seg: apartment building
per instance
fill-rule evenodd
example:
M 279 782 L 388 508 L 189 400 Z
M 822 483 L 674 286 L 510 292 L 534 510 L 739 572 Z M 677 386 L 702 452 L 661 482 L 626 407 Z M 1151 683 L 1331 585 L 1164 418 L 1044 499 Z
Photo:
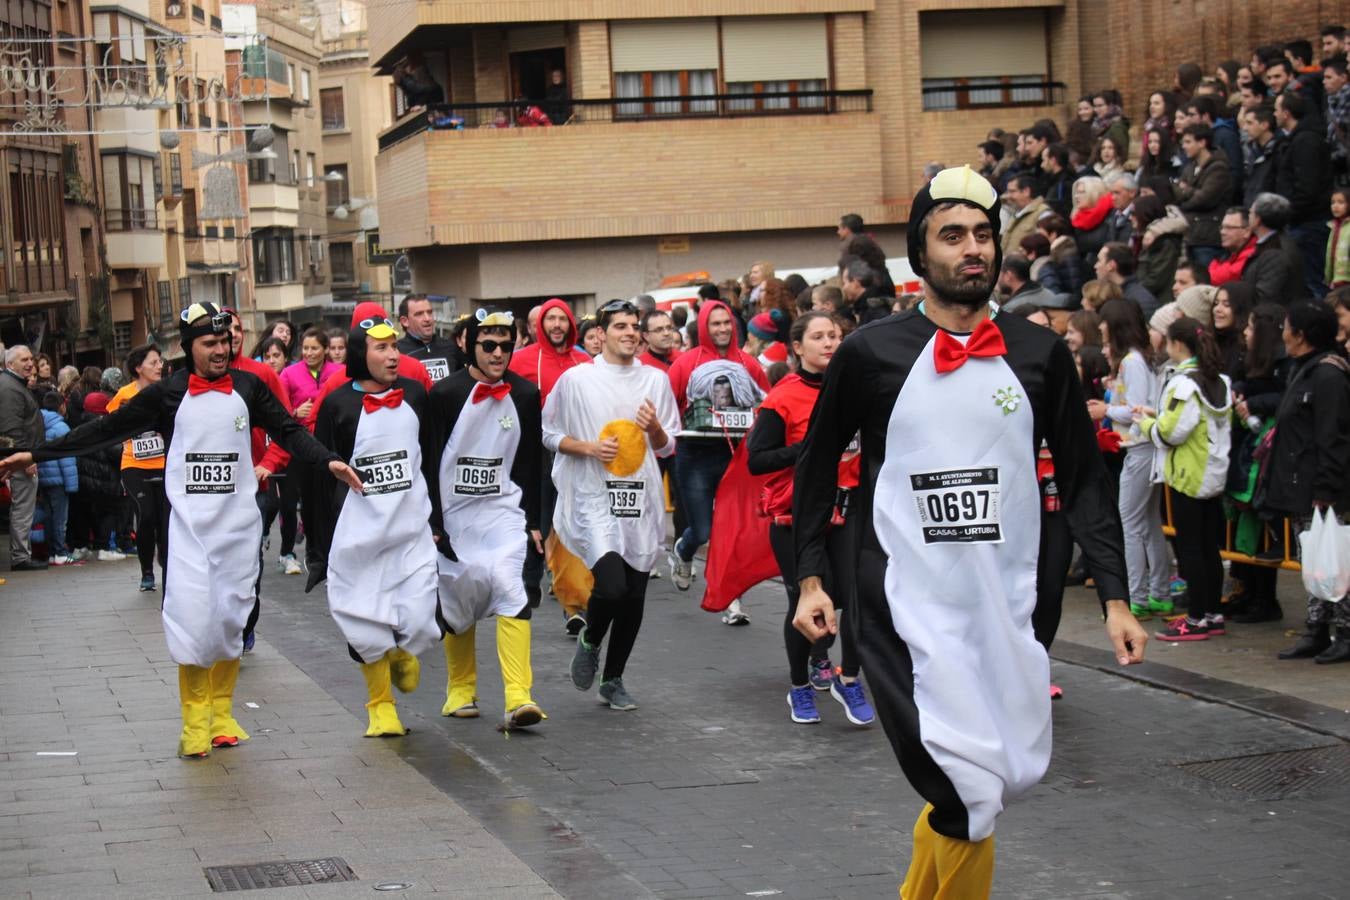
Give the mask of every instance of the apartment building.
M 903 254 L 901 229 L 924 162 L 964 162 L 992 125 L 1015 127 L 1042 117 L 1063 117 L 1066 86 L 1080 84 L 1078 0 L 1014 3 L 997 0 L 711 0 L 631 3 L 614 0 L 502 0 L 493 4 L 455 0 L 421 3 L 385 3 L 369 27 L 372 64 L 414 89 L 430 80 L 444 92 L 444 105 L 407 111 L 378 138 L 377 192 L 383 244 L 407 249 L 416 289 L 469 301 L 487 299 L 523 307 L 539 297 L 562 294 L 585 306 L 597 297 L 630 296 L 675 273 L 702 269 L 717 278 L 738 276 L 759 258 L 783 268 L 833 264 L 838 252 L 833 232 L 841 212 L 858 212 L 891 255 Z M 519 114 L 521 98 L 534 98 L 563 123 L 549 127 L 491 127 Z M 549 90 L 556 70 L 567 87 L 563 100 Z
M 322 129 L 318 106 L 318 68 L 322 51 L 314 27 L 287 11 L 259 4 L 234 2 L 224 6 L 231 33 L 248 35 L 227 41 L 227 65 L 237 60 L 238 96 L 242 121 L 251 134 L 263 128 L 272 136 L 266 147 L 251 141 L 247 169 L 247 192 L 249 227 L 247 258 L 241 261 L 241 280 L 249 280 L 254 305 L 248 330 L 262 330 L 267 322 L 282 318 L 300 322 L 318 320 L 332 297 L 326 260 L 326 194 L 321 163 Z
M 65 104 L 84 96 L 89 85 L 83 62 L 89 47 L 72 38 L 88 32 L 89 10 L 82 0 L 73 0 L 57 5 L 31 0 L 12 0 L 0 6 L 0 39 L 8 44 L 5 59 L 0 62 L 0 77 L 5 85 L 0 102 L 0 161 L 7 176 L 0 180 L 0 340 L 8 347 L 23 342 L 65 364 L 95 346 L 80 338 L 88 302 L 100 295 L 98 254 L 100 223 L 96 220 L 97 176 L 87 106 Z
M 397 98 L 390 77 L 373 75 L 370 66 L 367 35 L 367 11 L 363 2 L 339 0 L 320 7 L 318 25 L 323 53 L 319 70 L 319 101 L 321 121 L 327 219 L 327 252 L 333 299 L 326 312 L 329 324 L 346 327 L 356 303 L 368 300 L 393 302 L 392 259 L 381 253 L 374 164 L 378 134 L 392 124 Z

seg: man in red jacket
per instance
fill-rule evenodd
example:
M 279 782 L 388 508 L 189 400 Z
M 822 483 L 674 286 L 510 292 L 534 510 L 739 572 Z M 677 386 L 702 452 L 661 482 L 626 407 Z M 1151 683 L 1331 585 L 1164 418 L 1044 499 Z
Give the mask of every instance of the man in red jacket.
M 722 301 L 708 300 L 699 309 L 698 346 L 682 354 L 671 366 L 668 372 L 684 426 L 675 453 L 675 472 L 682 505 L 689 524 L 675 542 L 669 557 L 672 578 L 678 590 L 688 590 L 691 585 L 695 552 L 710 538 L 713 498 L 732 455 L 733 440 L 743 436 L 753 421 L 753 412 L 770 386 L 759 362 L 736 347 L 736 329 L 731 311 Z M 741 625 L 749 622 L 735 600 L 723 621 L 730 625 Z
M 574 315 L 565 300 L 552 298 L 539 307 L 536 342 L 522 348 L 511 356 L 509 370 L 539 387 L 541 408 L 563 372 L 578 365 L 591 363 L 591 356 L 577 348 L 578 331 Z M 540 532 L 546 540 L 551 530 L 557 492 L 552 480 L 553 455 L 545 448 L 541 462 L 542 481 L 540 519 Z M 530 541 L 527 545 L 527 552 L 523 575 L 530 606 L 537 608 L 540 602 L 544 557 Z M 564 613 L 568 634 L 575 634 L 586 624 L 580 616 L 569 617 Z
M 1248 209 L 1243 207 L 1231 207 L 1226 212 L 1220 225 L 1220 241 L 1226 255 L 1210 262 L 1208 269 L 1210 284 L 1216 287 L 1242 278 L 1243 272 L 1256 250 L 1256 239 L 1250 227 Z

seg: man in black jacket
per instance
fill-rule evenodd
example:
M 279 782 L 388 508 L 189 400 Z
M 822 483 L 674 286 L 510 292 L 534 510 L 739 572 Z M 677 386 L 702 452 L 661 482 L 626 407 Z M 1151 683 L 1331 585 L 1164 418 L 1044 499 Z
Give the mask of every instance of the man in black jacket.
M 1287 308 L 1295 302 L 1308 299 L 1302 271 L 1302 258 L 1294 244 L 1282 230 L 1288 223 L 1290 204 L 1286 198 L 1274 193 L 1264 193 L 1257 197 L 1249 212 L 1249 226 L 1257 239 L 1257 249 L 1242 272 L 1243 280 L 1253 285 L 1259 303 L 1274 303 Z
M 1215 152 L 1213 130 L 1203 123 L 1186 125 L 1181 137 L 1181 146 L 1187 160 L 1175 184 L 1175 191 L 1180 209 L 1185 212 L 1188 223 L 1185 242 L 1188 255 L 1204 267 L 1222 254 L 1219 225 L 1231 195 L 1231 174 L 1226 157 L 1221 153 Z
M 1073 202 L 1073 185 L 1076 177 L 1070 162 L 1068 146 L 1060 143 L 1048 145 L 1042 156 L 1042 166 L 1045 172 L 1042 195 L 1053 210 L 1066 217 L 1071 214 Z
M 1344 462 L 1350 458 L 1350 369 L 1336 344 L 1337 324 L 1336 314 L 1325 304 L 1304 302 L 1290 308 L 1284 331 L 1285 349 L 1296 365 L 1276 414 L 1275 435 L 1271 447 L 1268 466 L 1256 498 L 1262 508 L 1291 518 L 1294 535 L 1306 530 L 1314 508 L 1350 510 L 1350 479 Z M 1294 646 L 1278 654 L 1281 660 L 1314 657 L 1318 663 L 1350 662 L 1350 602 L 1333 603 L 1310 597 L 1305 633 Z M 1330 626 L 1336 625 L 1335 641 L 1331 641 Z
M 1276 98 L 1275 116 L 1278 124 L 1289 134 L 1277 154 L 1275 191 L 1288 199 L 1291 205 L 1289 232 L 1299 249 L 1303 259 L 1303 281 L 1315 298 L 1321 299 L 1328 290 L 1322 279 L 1328 230 L 1326 226 L 1331 180 L 1329 152 L 1324 133 L 1309 101 L 1298 94 L 1286 92 Z
M 1280 138 L 1278 126 L 1273 109 L 1265 106 L 1243 112 L 1242 121 L 1250 152 L 1246 161 L 1243 200 L 1243 206 L 1249 208 L 1259 194 L 1275 191 L 1275 168 Z
M 34 357 L 28 346 L 16 345 L 3 351 L 4 369 L 0 373 L 0 436 L 9 438 L 9 446 L 35 447 L 42 443 L 45 432 L 41 412 L 27 384 L 34 368 Z M 11 499 L 9 514 L 11 569 L 17 571 L 47 569 L 47 563 L 32 560 L 30 534 L 38 492 L 38 478 L 35 466 L 13 473 L 10 479 Z
M 400 352 L 416 359 L 424 365 L 433 383 L 437 382 L 462 367 L 458 347 L 451 341 L 442 338 L 437 335 L 434 308 L 426 294 L 410 294 L 401 301 L 399 307 L 399 323 L 405 333 L 397 345 Z
M 881 279 L 878 273 L 862 259 L 852 259 L 844 270 L 841 288 L 845 298 L 849 302 L 852 315 L 859 325 L 889 316 L 895 299 L 894 295 L 887 297 L 881 285 Z

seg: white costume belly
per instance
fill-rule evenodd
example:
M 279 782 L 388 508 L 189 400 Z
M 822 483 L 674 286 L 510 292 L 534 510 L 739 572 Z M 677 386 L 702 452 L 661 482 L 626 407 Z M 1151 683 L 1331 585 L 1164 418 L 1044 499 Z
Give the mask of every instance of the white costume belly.
M 407 403 L 360 414 L 351 464 L 362 473 L 366 494 L 347 493 L 336 525 L 329 554 L 327 590 L 330 611 L 350 645 L 363 660 L 372 662 L 398 646 L 417 656 L 439 640 L 439 628 L 435 620 L 437 554 L 428 522 L 431 508 L 421 468 L 418 417 Z
M 175 417 L 174 437 L 167 454 L 165 473 L 166 492 L 171 505 L 168 539 L 169 560 L 165 573 L 165 589 L 162 616 L 171 658 L 180 665 L 209 666 L 218 661 L 241 656 L 243 629 L 254 602 L 253 588 L 258 572 L 262 520 L 255 501 L 256 481 L 252 470 L 249 415 L 245 402 L 238 394 L 209 391 L 199 395 L 185 395 Z
M 522 573 L 526 552 L 526 519 L 521 507 L 521 488 L 509 477 L 521 439 L 519 414 L 510 396 L 464 404 L 439 462 L 443 525 L 458 562 L 437 554 L 442 617 L 455 633 L 463 633 L 475 622 L 490 615 L 515 616 L 527 605 Z
M 1030 617 L 1035 604 L 1040 515 L 1033 438 L 1033 414 L 1021 385 L 1003 358 L 974 358 L 950 374 L 936 374 L 931 339 L 912 367 L 890 415 L 885 459 L 876 482 L 874 531 L 889 560 L 884 584 L 894 628 L 911 650 L 921 742 L 952 783 L 968 810 L 971 841 L 991 835 L 996 817 L 1008 801 L 1036 785 L 1048 766 L 1051 741 L 1048 658 L 1031 633 Z

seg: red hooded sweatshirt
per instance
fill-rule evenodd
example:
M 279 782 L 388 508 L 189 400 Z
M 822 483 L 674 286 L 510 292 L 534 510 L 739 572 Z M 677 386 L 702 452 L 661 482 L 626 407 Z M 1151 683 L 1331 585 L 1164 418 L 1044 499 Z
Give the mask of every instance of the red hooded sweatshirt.
M 268 440 L 266 432 L 261 428 L 256 427 L 251 430 L 251 444 L 252 458 L 254 466 L 262 466 L 274 474 L 285 469 L 289 461 L 289 456 L 280 444 Z M 289 401 L 277 375 L 270 367 L 245 355 L 240 347 L 240 352 L 231 363 L 231 367 L 256 375 L 277 398 L 284 408 L 290 410 Z
M 734 316 L 727 305 L 719 301 L 710 300 L 704 302 L 699 310 L 698 327 L 698 346 L 681 354 L 671 365 L 669 373 L 673 391 L 682 416 L 687 411 L 687 387 L 693 370 L 703 363 L 723 359 L 739 362 L 749 373 L 754 381 L 767 393 L 770 386 L 759 362 L 735 346 Z M 733 316 L 733 341 L 722 354 L 714 347 L 709 333 L 708 320 L 713 309 L 722 309 Z
M 550 392 L 564 371 L 577 365 L 591 362 L 590 356 L 576 347 L 578 333 L 575 319 L 566 302 L 558 298 L 552 298 L 542 305 L 539 320 L 539 342 L 515 350 L 508 369 L 539 387 L 542 402 L 546 401 Z M 567 317 L 569 325 L 564 349 L 560 351 L 554 349 L 549 340 L 542 332 L 544 318 L 552 309 L 561 309 Z

